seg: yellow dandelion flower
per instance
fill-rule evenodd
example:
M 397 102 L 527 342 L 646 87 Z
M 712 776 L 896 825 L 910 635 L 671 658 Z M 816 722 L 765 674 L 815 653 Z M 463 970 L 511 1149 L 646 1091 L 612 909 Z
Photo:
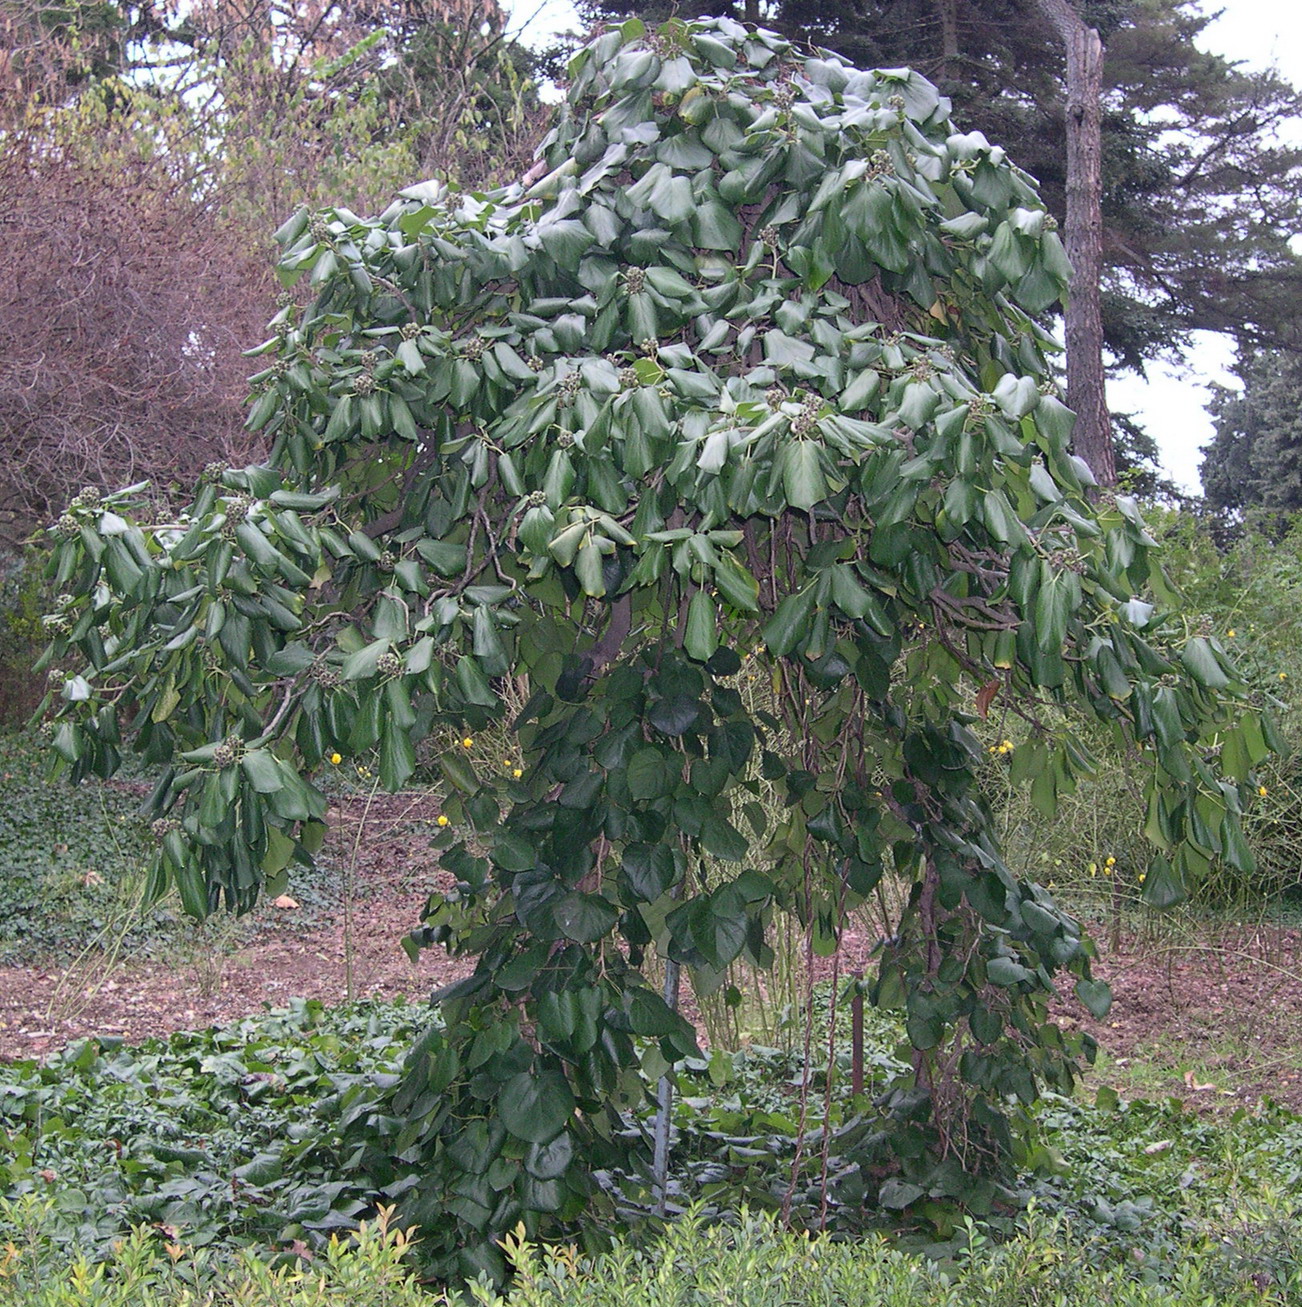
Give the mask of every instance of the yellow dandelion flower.
M 1109 868 L 1116 866 L 1116 860 L 1115 856 L 1108 856 L 1105 860 L 1105 866 Z
M 444 814 L 439 814 L 436 824 L 441 827 L 447 827 L 450 823 L 450 819 Z
M 1232 628 L 1226 631 L 1227 638 L 1235 638 L 1236 634 L 1236 630 Z
M 522 777 L 523 773 L 522 769 L 518 767 L 513 769 L 512 774 L 513 778 L 518 780 Z
M 1142 885 L 1146 879 L 1146 873 L 1141 872 L 1138 877 L 1138 883 Z
M 1258 788 L 1258 793 L 1260 797 L 1266 797 L 1269 792 L 1268 787 L 1264 785 L 1260 785 Z
M 474 746 L 474 741 L 473 737 L 467 736 L 461 739 L 461 746 L 466 749 L 470 749 Z
M 509 768 L 512 766 L 512 760 L 508 758 L 504 758 L 502 761 L 502 766 Z
M 329 756 L 328 762 L 332 765 L 338 766 L 342 761 L 342 756 L 337 752 L 332 752 Z
M 1287 679 L 1287 673 L 1281 671 L 1278 675 L 1278 680 L 1283 681 Z

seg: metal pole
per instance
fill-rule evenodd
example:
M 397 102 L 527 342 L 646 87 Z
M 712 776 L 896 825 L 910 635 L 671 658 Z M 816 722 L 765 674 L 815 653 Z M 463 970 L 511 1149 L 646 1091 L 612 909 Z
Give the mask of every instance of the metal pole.
M 857 1096 L 863 1094 L 864 1084 L 863 993 L 863 971 L 855 972 L 852 994 L 851 1008 L 852 1022 L 852 1092 Z
M 670 1127 L 673 1087 L 670 1077 L 666 1074 L 659 1080 L 657 1098 L 658 1105 L 654 1131 L 653 1168 L 654 1189 L 656 1197 L 656 1214 L 663 1218 L 667 1212 L 667 1191 Z M 680 966 L 666 957 L 665 966 L 664 1001 L 672 1011 L 678 1011 Z

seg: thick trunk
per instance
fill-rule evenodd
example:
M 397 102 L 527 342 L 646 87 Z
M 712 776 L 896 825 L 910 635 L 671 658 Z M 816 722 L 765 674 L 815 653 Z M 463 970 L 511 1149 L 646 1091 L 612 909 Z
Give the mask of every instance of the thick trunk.
M 1065 244 L 1073 269 L 1065 324 L 1069 405 L 1078 416 L 1073 445 L 1101 484 L 1112 485 L 1116 480 L 1114 449 L 1105 392 L 1100 281 L 1102 268 L 1101 151 L 1102 45 L 1097 31 L 1087 26 L 1068 0 L 1032 0 L 1062 39 L 1066 56 L 1066 115 L 1067 167 Z

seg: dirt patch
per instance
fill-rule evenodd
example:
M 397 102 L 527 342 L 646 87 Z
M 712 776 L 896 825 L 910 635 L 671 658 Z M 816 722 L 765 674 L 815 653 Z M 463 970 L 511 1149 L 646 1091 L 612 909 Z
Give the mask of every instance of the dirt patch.
M 345 880 L 324 903 L 261 907 L 253 937 L 232 943 L 203 938 L 165 962 L 126 960 L 108 969 L 98 957 L 70 969 L 0 966 L 0 1059 L 42 1056 L 81 1036 L 110 1033 L 130 1039 L 225 1023 L 301 996 L 332 1004 L 354 997 L 427 999 L 433 990 L 468 972 L 471 965 L 432 947 L 410 962 L 399 941 L 415 926 L 429 893 L 449 887 L 427 840 L 438 802 L 428 796 L 342 799 L 331 814 L 332 834 L 321 861 Z M 1205 926 L 1181 939 L 1097 930 L 1101 953 L 1095 973 L 1111 983 L 1116 1001 L 1106 1019 L 1094 1020 L 1072 999 L 1056 1004 L 1056 1017 L 1065 1026 L 1088 1030 L 1104 1051 L 1088 1083 L 1113 1086 L 1126 1097 L 1177 1097 L 1195 1110 L 1223 1114 L 1268 1098 L 1302 1112 L 1302 931 L 1280 927 L 1238 927 L 1212 932 Z M 869 952 L 867 940 L 850 934 L 838 969 L 844 980 Z
M 450 878 L 438 870 L 425 833 L 437 810 L 431 799 L 387 797 L 343 800 L 331 814 L 331 838 L 320 861 L 334 870 L 335 892 L 320 901 L 261 905 L 249 939 L 214 918 L 214 929 L 181 941 L 167 961 L 124 960 L 109 967 L 98 953 L 68 968 L 0 967 L 0 1060 L 42 1056 L 74 1039 L 94 1034 L 120 1035 L 130 1040 L 225 1023 L 301 996 L 334 1005 L 350 997 L 426 1000 L 433 990 L 470 970 L 471 963 L 451 959 L 440 949 L 425 949 L 412 964 L 399 941 L 419 924 L 419 914 L 430 893 L 450 886 Z M 365 841 L 356 842 L 358 827 L 364 825 Z
M 1302 931 L 1274 926 L 1201 927 L 1196 938 L 1155 939 L 1145 933 L 1125 934 L 1108 949 L 1102 929 L 1096 934 L 1102 953 L 1094 972 L 1111 984 L 1115 1001 L 1106 1018 L 1096 1021 L 1074 1003 L 1059 1007 L 1066 1024 L 1074 1020 L 1098 1039 L 1103 1055 L 1090 1083 L 1112 1085 L 1126 1097 L 1176 1097 L 1192 1109 L 1221 1115 L 1268 1098 L 1295 1111 L 1302 1111 Z

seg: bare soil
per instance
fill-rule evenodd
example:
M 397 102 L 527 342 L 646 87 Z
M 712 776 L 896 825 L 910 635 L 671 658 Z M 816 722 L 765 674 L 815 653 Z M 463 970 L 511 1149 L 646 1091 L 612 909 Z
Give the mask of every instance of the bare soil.
M 1101 952 L 1094 972 L 1112 985 L 1114 1006 L 1103 1020 L 1095 1020 L 1075 1003 L 1059 1005 L 1062 1025 L 1075 1021 L 1097 1038 L 1102 1054 L 1091 1082 L 1110 1084 L 1126 1097 L 1175 1097 L 1196 1110 L 1220 1115 L 1267 1099 L 1302 1112 L 1302 930 L 1276 925 L 1229 925 L 1216 929 L 1203 922 L 1160 939 L 1144 932 L 1124 933 L 1114 942 L 1101 927 L 1094 933 Z
M 430 893 L 450 887 L 450 878 L 438 870 L 426 833 L 438 807 L 430 798 L 385 797 L 342 800 L 331 813 L 331 839 L 321 857 L 322 865 L 347 866 L 357 853 L 352 875 L 351 912 L 341 904 L 300 906 L 291 897 L 259 906 L 252 931 L 222 932 L 220 917 L 215 930 L 197 933 L 164 962 L 125 958 L 111 966 L 97 953 L 70 967 L 0 967 L 0 1060 L 43 1056 L 77 1038 L 106 1033 L 133 1041 L 180 1030 L 220 1025 L 300 997 L 336 1004 L 354 998 L 426 1000 L 435 989 L 470 970 L 470 963 L 449 958 L 441 949 L 425 949 L 413 964 L 399 942 L 420 923 L 420 912 Z M 365 840 L 357 843 L 358 827 L 364 824 Z
M 449 886 L 428 845 L 428 827 L 437 810 L 433 799 L 401 797 L 341 800 L 332 814 L 332 837 L 321 861 L 336 867 L 352 865 L 352 908 L 268 904 L 258 910 L 257 929 L 244 939 L 202 938 L 167 962 L 125 958 L 108 967 L 98 953 L 70 968 L 0 967 L 0 1060 L 43 1056 L 78 1038 L 102 1033 L 132 1040 L 228 1022 L 300 996 L 335 1004 L 352 997 L 425 1001 L 434 990 L 469 971 L 471 963 L 428 948 L 412 964 L 399 942 L 416 925 L 427 896 Z M 1220 1115 L 1267 1098 L 1302 1112 L 1302 931 L 1283 927 L 1230 927 L 1214 932 L 1206 925 L 1162 938 L 1150 932 L 1096 930 L 1101 956 L 1094 970 L 1112 985 L 1115 1003 L 1105 1019 L 1096 1020 L 1071 998 L 1055 1005 L 1058 1023 L 1094 1034 L 1103 1053 L 1089 1083 L 1111 1085 L 1127 1097 L 1175 1097 L 1197 1110 Z M 852 937 L 840 969 L 846 976 L 867 946 Z

